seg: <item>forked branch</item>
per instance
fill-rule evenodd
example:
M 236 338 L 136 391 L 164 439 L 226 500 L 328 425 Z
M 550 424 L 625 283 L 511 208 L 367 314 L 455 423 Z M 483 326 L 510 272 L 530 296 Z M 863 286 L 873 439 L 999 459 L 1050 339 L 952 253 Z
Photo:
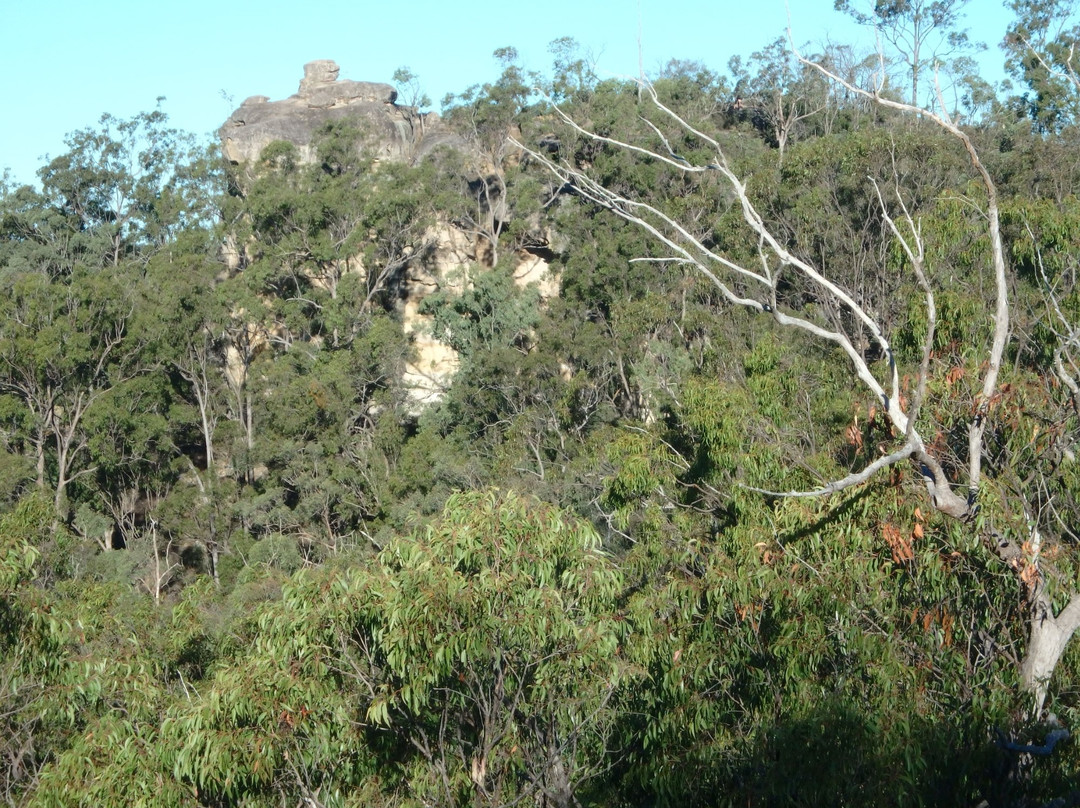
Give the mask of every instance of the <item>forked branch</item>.
M 969 508 L 975 508 L 980 487 L 984 436 L 990 404 L 997 389 L 997 380 L 1010 328 L 1007 274 L 1000 228 L 999 206 L 996 186 L 970 138 L 949 116 L 939 98 L 940 113 L 891 99 L 881 94 L 878 89 L 870 91 L 852 84 L 823 65 L 805 57 L 795 50 L 796 57 L 805 65 L 819 72 L 828 79 L 852 93 L 865 98 L 880 106 L 893 109 L 929 120 L 962 143 L 987 195 L 986 216 L 991 247 L 991 258 L 996 294 L 996 302 L 993 317 L 993 337 L 983 378 L 982 388 L 973 408 L 973 415 L 968 428 Z
M 517 147 L 553 173 L 563 186 L 647 232 L 668 254 L 658 259 L 690 265 L 716 287 L 729 304 L 769 315 L 781 326 L 796 329 L 840 347 L 855 377 L 880 403 L 895 430 L 904 437 L 904 446 L 872 462 L 865 468 L 813 491 L 787 491 L 783 496 L 818 496 L 837 492 L 867 481 L 874 473 L 911 457 L 919 463 L 935 506 L 947 514 L 961 518 L 969 515 L 969 501 L 955 495 L 939 462 L 929 454 L 913 417 L 924 396 L 933 325 L 924 347 L 919 389 L 913 411 L 908 411 L 901 399 L 898 371 L 891 346 L 879 322 L 863 305 L 810 261 L 790 252 L 768 225 L 748 194 L 746 185 L 733 170 L 719 141 L 697 128 L 661 102 L 650 84 L 642 83 L 642 89 L 656 109 L 682 133 L 691 135 L 711 149 L 713 158 L 703 165 L 694 165 L 676 152 L 657 124 L 645 121 L 661 145 L 652 147 L 590 132 L 556 106 L 555 112 L 578 136 L 658 162 L 682 173 L 718 175 L 736 198 L 744 221 L 758 241 L 759 266 L 748 267 L 706 244 L 676 219 L 654 205 L 619 194 L 591 178 L 583 169 L 551 158 L 512 139 Z M 887 362 L 887 377 L 879 379 L 851 336 L 841 326 L 822 324 L 784 306 L 777 293 L 780 271 L 794 273 L 811 285 L 828 305 L 848 311 L 856 327 L 867 334 Z M 899 199 L 908 231 L 905 236 L 892 218 L 879 191 L 886 221 L 903 246 L 927 295 L 928 319 L 932 325 L 936 320 L 932 294 L 923 267 L 923 250 L 920 229 Z

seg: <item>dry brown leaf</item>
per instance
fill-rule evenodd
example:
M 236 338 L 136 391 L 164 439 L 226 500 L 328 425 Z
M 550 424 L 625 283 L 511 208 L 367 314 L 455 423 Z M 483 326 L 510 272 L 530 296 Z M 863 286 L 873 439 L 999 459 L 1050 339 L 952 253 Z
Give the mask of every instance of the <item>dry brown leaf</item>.
M 913 549 L 910 541 L 902 535 L 899 529 L 890 523 L 885 523 L 882 527 L 883 536 L 890 547 L 893 561 L 898 564 L 913 561 L 914 557 Z

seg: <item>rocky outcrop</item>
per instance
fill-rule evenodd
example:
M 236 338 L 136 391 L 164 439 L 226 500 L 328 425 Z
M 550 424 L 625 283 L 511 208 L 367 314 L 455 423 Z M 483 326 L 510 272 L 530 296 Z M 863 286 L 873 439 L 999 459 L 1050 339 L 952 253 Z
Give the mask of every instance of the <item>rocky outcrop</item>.
M 534 254 L 526 250 L 521 250 L 516 254 L 517 264 L 513 273 L 514 283 L 520 288 L 536 286 L 542 303 L 552 298 L 557 297 L 560 291 L 561 278 L 550 269 L 549 263 L 543 256 Z
M 465 152 L 465 163 L 483 162 L 433 113 L 421 115 L 415 108 L 396 105 L 397 91 L 389 84 L 339 80 L 339 66 L 329 59 L 307 63 L 297 94 L 280 101 L 270 101 L 265 95 L 246 99 L 218 131 L 225 155 L 233 164 L 254 166 L 264 148 L 274 141 L 287 141 L 295 146 L 300 163 L 315 162 L 315 134 L 329 121 L 350 121 L 357 124 L 364 137 L 359 148 L 381 160 L 417 162 L 438 146 L 449 145 Z M 411 410 L 416 414 L 443 397 L 461 363 L 455 349 L 432 337 L 432 317 L 421 313 L 422 299 L 439 290 L 457 294 L 471 284 L 471 274 L 491 265 L 492 249 L 484 237 L 442 221 L 427 236 L 432 248 L 406 265 L 401 277 L 400 311 L 403 329 L 414 347 L 402 379 L 409 396 Z M 518 287 L 537 285 L 542 303 L 558 294 L 560 280 L 549 270 L 547 248 L 534 252 L 518 250 L 513 276 Z M 244 264 L 242 246 L 227 238 L 223 254 L 231 272 L 240 270 Z M 345 261 L 344 272 L 367 272 L 360 255 Z M 548 244 L 548 234 L 538 234 L 538 243 Z M 486 182 L 478 177 L 477 186 Z
M 456 138 L 442 123 L 435 113 L 420 114 L 415 108 L 396 105 L 397 91 L 388 84 L 338 79 L 339 67 L 333 60 L 317 60 L 307 64 L 297 93 L 283 100 L 271 101 L 267 96 L 254 96 L 245 100 L 218 131 L 225 155 L 234 164 L 253 163 L 266 146 L 275 141 L 288 141 L 296 146 L 302 163 L 314 160 L 313 138 L 316 132 L 328 122 L 347 120 L 357 123 L 365 136 L 363 147 L 380 159 L 417 161 L 437 146 L 454 142 Z
M 408 392 L 411 410 L 417 414 L 429 405 L 440 400 L 448 389 L 460 364 L 459 356 L 453 348 L 434 338 L 431 332 L 433 317 L 420 313 L 422 299 L 437 291 L 459 294 L 472 286 L 473 273 L 481 271 L 475 242 L 459 230 L 444 224 L 434 229 L 431 234 L 434 247 L 425 262 L 410 265 L 406 274 L 402 319 L 404 331 L 409 335 L 413 346 L 413 358 L 407 365 L 402 381 Z M 539 293 L 541 304 L 558 295 L 560 280 L 543 257 L 521 249 L 516 255 L 516 265 L 512 274 L 514 282 L 519 288 L 535 286 Z

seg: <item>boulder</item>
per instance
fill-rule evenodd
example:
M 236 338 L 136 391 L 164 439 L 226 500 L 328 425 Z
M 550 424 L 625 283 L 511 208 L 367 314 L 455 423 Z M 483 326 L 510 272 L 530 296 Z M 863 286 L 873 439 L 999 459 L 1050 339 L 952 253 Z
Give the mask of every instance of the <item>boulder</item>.
M 264 148 L 272 142 L 280 140 L 294 143 L 302 161 L 311 162 L 315 157 L 312 143 L 315 133 L 328 122 L 342 120 L 354 121 L 366 135 L 364 146 L 378 159 L 415 162 L 436 146 L 456 141 L 435 113 L 420 114 L 415 108 L 396 105 L 397 91 L 389 84 L 338 79 L 340 68 L 333 60 L 316 60 L 307 64 L 297 93 L 283 100 L 271 101 L 266 96 L 258 95 L 247 98 L 218 131 L 225 155 L 234 164 L 250 163 L 256 160 Z

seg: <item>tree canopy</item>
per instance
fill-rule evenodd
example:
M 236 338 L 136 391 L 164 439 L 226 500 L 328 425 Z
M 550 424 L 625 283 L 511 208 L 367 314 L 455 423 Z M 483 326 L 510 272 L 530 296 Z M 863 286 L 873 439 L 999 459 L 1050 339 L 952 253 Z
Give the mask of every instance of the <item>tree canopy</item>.
M 496 50 L 494 76 L 447 98 L 437 122 L 417 76 L 404 66 L 395 73 L 410 120 L 439 130 L 447 145 L 395 161 L 372 151 L 373 135 L 348 118 L 323 127 L 308 148 L 274 141 L 252 165 L 231 165 L 170 124 L 162 109 L 77 130 L 33 186 L 0 185 L 0 798 L 5 805 L 364 806 L 1077 805 L 1080 626 L 1080 311 L 1076 21 L 1069 3 L 1016 4 L 1003 53 L 1016 87 L 992 88 L 971 72 L 961 2 L 838 3 L 885 42 L 886 52 L 864 60 L 859 42 L 812 51 L 777 39 L 719 67 L 674 58 L 642 82 L 601 78 L 573 38 L 555 40 L 548 73 L 527 73 L 514 47 Z

